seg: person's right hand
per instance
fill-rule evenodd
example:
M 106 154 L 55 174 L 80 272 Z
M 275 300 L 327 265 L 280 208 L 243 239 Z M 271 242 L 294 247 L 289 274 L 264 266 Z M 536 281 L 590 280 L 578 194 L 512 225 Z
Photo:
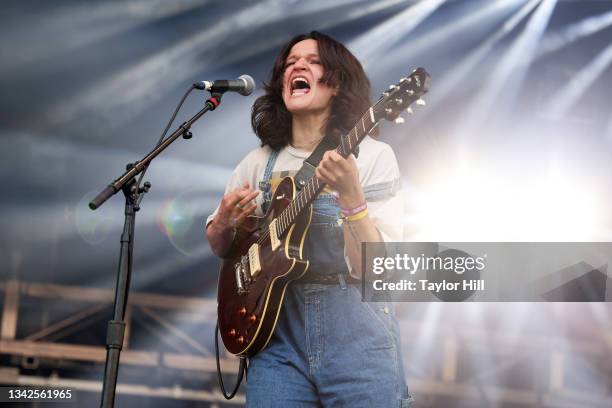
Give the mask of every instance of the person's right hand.
M 215 221 L 218 221 L 218 226 L 223 229 L 230 228 L 234 229 L 241 225 L 247 217 L 255 212 L 257 206 L 253 201 L 259 193 L 259 190 L 251 189 L 248 183 L 246 183 L 242 186 L 225 195 L 221 201 Z

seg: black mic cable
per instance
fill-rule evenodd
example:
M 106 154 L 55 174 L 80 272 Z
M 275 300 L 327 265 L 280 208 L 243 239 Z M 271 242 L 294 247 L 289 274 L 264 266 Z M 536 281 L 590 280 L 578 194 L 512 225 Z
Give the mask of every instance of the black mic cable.
M 185 101 L 188 95 L 195 89 L 207 90 L 212 93 L 222 93 L 228 91 L 237 92 L 242 95 L 247 96 L 251 94 L 255 88 L 255 80 L 249 75 L 245 74 L 234 80 L 199 81 L 193 84 L 183 96 L 158 141 L 156 147 L 162 143 L 170 127 L 174 121 L 178 113 Z M 137 191 L 140 191 L 140 186 L 148 168 L 148 164 L 140 174 L 137 184 Z M 136 206 L 138 206 L 143 196 L 140 196 Z
M 182 97 L 174 112 L 162 133 L 156 145 L 156 147 L 160 145 L 163 141 L 170 127 L 174 121 L 177 115 L 189 94 L 196 88 L 192 85 L 185 93 Z M 139 177 L 137 183 L 136 191 L 140 191 L 140 187 L 145 174 L 150 164 L 147 164 L 144 168 Z M 144 195 L 140 195 L 140 196 L 136 205 L 138 207 Z

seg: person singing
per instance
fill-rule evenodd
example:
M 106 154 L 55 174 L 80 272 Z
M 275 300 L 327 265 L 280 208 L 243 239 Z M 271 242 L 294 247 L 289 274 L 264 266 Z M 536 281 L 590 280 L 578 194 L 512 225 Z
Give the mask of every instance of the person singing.
M 314 174 L 328 186 L 314 201 L 312 221 L 304 245 L 304 255 L 311 263 L 306 275 L 288 286 L 274 333 L 267 347 L 250 359 L 246 398 L 248 407 L 409 407 L 412 400 L 405 382 L 398 325 L 390 302 L 362 302 L 360 290 L 361 268 L 361 242 L 401 241 L 401 201 L 397 193 L 400 177 L 396 158 L 390 146 L 367 135 L 360 145 L 358 157 L 351 155 L 346 159 L 333 150 L 326 151 Z M 247 154 L 233 171 L 220 204 L 207 220 L 206 234 L 213 252 L 219 256 L 226 255 L 232 246 L 233 230 L 252 214 L 263 215 L 270 203 L 274 189 L 282 177 L 294 174 L 326 134 L 338 142 L 370 106 L 369 81 L 359 61 L 343 44 L 324 34 L 314 31 L 293 38 L 282 48 L 275 62 L 263 96 L 257 98 L 252 111 L 252 126 L 262 145 Z

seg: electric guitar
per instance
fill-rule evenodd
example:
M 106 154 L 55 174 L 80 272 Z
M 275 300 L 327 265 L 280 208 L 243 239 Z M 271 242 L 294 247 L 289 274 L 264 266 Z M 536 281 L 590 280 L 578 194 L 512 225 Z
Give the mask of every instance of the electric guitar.
M 230 353 L 240 356 L 253 356 L 267 345 L 273 333 L 281 308 L 286 288 L 293 281 L 303 276 L 309 268 L 309 261 L 303 257 L 303 244 L 310 225 L 312 213 L 312 202 L 326 185 L 313 176 L 298 193 L 292 177 L 285 177 L 276 188 L 268 210 L 263 217 L 250 216 L 237 230 L 233 247 L 222 262 L 218 284 L 218 323 L 223 343 Z M 421 97 L 429 90 L 430 76 L 423 68 L 418 68 L 382 94 L 379 100 L 365 112 L 349 133 L 343 136 L 336 151 L 344 157 L 348 157 L 367 134 L 371 132 L 382 119 L 404 122 L 399 114 L 405 109 L 412 113 L 411 104 L 425 105 Z

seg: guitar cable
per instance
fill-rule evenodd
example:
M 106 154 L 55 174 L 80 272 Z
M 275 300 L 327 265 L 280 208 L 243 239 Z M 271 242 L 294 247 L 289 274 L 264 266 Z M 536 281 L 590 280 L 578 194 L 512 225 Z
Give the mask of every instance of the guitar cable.
M 248 378 L 248 366 L 247 362 L 246 357 L 240 357 L 240 364 L 238 370 L 238 377 L 236 381 L 235 386 L 232 392 L 228 395 L 225 388 L 222 376 L 220 365 L 220 361 L 218 341 L 219 328 L 218 327 L 218 319 L 217 321 L 215 331 L 215 345 L 216 361 L 218 380 L 221 390 L 225 399 L 229 400 L 233 398 L 237 392 L 240 385 L 241 385 L 243 377 Z

